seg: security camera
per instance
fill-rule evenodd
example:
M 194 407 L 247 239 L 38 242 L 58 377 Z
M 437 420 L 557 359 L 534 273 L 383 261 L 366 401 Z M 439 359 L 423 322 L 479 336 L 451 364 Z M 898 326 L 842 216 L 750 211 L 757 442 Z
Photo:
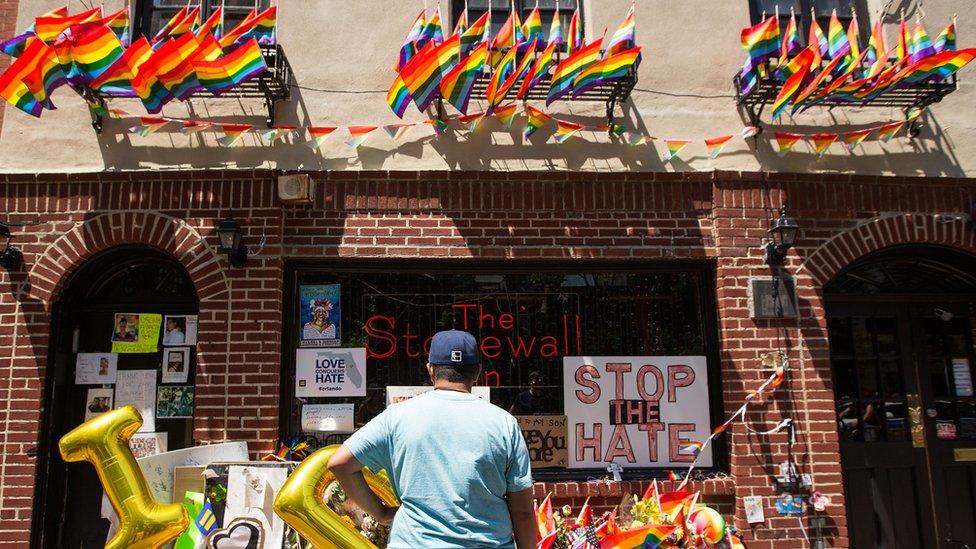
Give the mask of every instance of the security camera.
M 952 313 L 939 308 L 935 308 L 934 313 L 937 317 L 943 321 L 947 322 L 952 320 L 954 315 Z

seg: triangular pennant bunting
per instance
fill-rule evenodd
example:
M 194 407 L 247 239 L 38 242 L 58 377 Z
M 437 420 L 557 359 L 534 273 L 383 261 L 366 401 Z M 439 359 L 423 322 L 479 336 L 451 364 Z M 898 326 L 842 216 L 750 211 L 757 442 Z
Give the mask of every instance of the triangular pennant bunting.
M 182 126 L 179 131 L 185 135 L 190 135 L 198 133 L 213 127 L 213 123 L 205 121 L 195 120 L 186 120 L 182 122 Z
M 733 137 L 733 134 L 719 137 L 707 139 L 704 141 L 710 158 L 715 159 L 720 154 L 722 150 Z
M 554 138 L 557 143 L 563 143 L 575 135 L 577 135 L 586 126 L 566 121 L 555 119 L 557 127 Z
M 425 123 L 431 125 L 434 130 L 436 135 L 440 135 L 446 132 L 448 128 L 448 123 L 438 118 L 425 120 Z
M 483 119 L 485 115 L 484 111 L 467 115 L 459 116 L 458 119 L 459 123 L 465 126 L 468 130 L 472 132 L 476 130 L 479 124 Z
M 775 132 L 775 138 L 778 148 L 777 152 L 781 157 L 792 149 L 804 136 L 800 134 L 784 132 Z
M 415 124 L 399 123 L 395 124 L 389 124 L 382 127 L 389 137 L 394 140 L 398 140 L 409 131 L 409 129 L 415 126 Z
M 492 114 L 502 123 L 502 125 L 509 129 L 511 128 L 514 118 L 517 113 L 518 103 L 513 103 L 508 105 L 496 107 Z
M 289 134 L 296 131 L 298 127 L 294 126 L 277 125 L 260 133 L 262 140 L 272 143 L 279 139 L 283 138 Z
M 537 108 L 529 106 L 527 106 L 526 111 L 527 119 L 526 126 L 523 132 L 523 136 L 526 140 L 548 122 L 551 118 L 551 116 Z
M 158 117 L 144 117 L 140 117 L 140 125 L 130 127 L 130 132 L 138 135 L 142 137 L 146 137 L 156 132 L 170 122 L 169 119 Z
M 755 126 L 747 126 L 742 129 L 741 135 L 743 139 L 747 139 L 755 137 L 759 134 L 759 128 Z
M 224 134 L 224 136 L 217 139 L 217 142 L 224 147 L 232 147 L 240 143 L 244 134 L 252 128 L 252 125 L 248 124 L 219 124 L 220 127 Z
M 878 138 L 883 142 L 888 142 L 906 125 L 906 121 L 901 121 L 882 125 L 878 130 L 879 132 Z
M 649 136 L 643 134 L 631 133 L 627 135 L 627 143 L 632 146 L 639 146 L 647 144 L 651 139 Z
M 377 129 L 377 126 L 347 126 L 351 138 L 346 141 L 347 145 L 355 149 L 358 149 L 373 131 Z
M 305 143 L 308 147 L 314 150 L 319 149 L 327 137 L 337 130 L 338 127 L 326 126 L 324 127 L 309 127 L 307 128 L 310 138 L 311 139 Z
M 873 130 L 872 128 L 858 131 L 845 133 L 843 136 L 844 143 L 849 152 L 853 152 L 854 148 L 868 137 Z
M 684 139 L 663 139 L 668 150 L 666 158 L 669 161 L 677 157 L 677 155 L 692 141 Z
M 819 133 L 810 135 L 810 137 L 813 142 L 815 153 L 819 156 L 823 156 L 829 146 L 837 140 L 839 134 L 833 133 Z

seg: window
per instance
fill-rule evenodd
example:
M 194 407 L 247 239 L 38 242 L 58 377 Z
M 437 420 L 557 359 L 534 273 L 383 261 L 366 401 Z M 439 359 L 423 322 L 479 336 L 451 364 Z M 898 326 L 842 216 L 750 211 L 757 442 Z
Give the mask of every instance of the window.
M 563 414 L 563 356 L 708 356 L 711 414 L 714 420 L 721 417 L 721 384 L 718 378 L 714 318 L 714 272 L 705 264 L 695 264 L 676 269 L 635 268 L 572 270 L 538 266 L 530 268 L 473 268 L 446 273 L 442 265 L 431 270 L 414 267 L 299 267 L 288 277 L 282 363 L 282 437 L 301 435 L 301 409 L 304 404 L 354 404 L 354 423 L 357 428 L 387 408 L 389 386 L 429 386 L 424 347 L 427 338 L 442 329 L 466 329 L 480 341 L 483 371 L 478 384 L 489 386 L 491 403 L 521 415 Z M 301 288 L 338 284 L 339 305 L 337 318 L 328 319 L 338 327 L 338 347 L 366 347 L 366 397 L 295 398 L 295 353 L 312 314 L 301 299 Z M 336 443 L 340 437 L 321 434 L 318 442 Z M 528 402 L 532 409 L 516 409 Z M 532 388 L 532 399 L 523 394 Z
M 134 18 L 134 26 L 142 34 L 148 37 L 154 37 L 178 11 L 188 5 L 187 0 L 137 0 Z M 192 3 L 191 7 L 201 6 L 201 21 L 205 20 L 214 10 L 222 5 L 224 9 L 224 29 L 234 28 L 254 8 L 260 10 L 268 8 L 271 0 L 200 0 Z
M 558 4 L 560 12 L 560 19 L 564 38 L 566 37 L 573 13 L 579 6 L 582 20 L 582 7 L 577 0 L 515 0 L 514 4 L 523 21 L 535 7 L 539 7 L 546 39 L 548 39 L 549 29 Z M 468 21 L 472 23 L 488 11 L 489 1 L 491 2 L 491 35 L 495 36 L 510 15 L 512 4 L 511 0 L 467 0 Z M 452 22 L 456 22 L 465 8 L 465 2 L 461 0 L 454 0 L 452 8 Z
M 749 0 L 750 4 L 751 19 L 753 24 L 759 23 L 763 18 L 763 14 L 767 17 L 776 13 L 778 8 L 781 30 L 785 30 L 786 25 L 790 17 L 792 8 L 796 16 L 797 26 L 801 44 L 806 45 L 809 35 L 811 11 L 816 13 L 818 24 L 826 34 L 831 14 L 836 9 L 838 18 L 844 25 L 846 29 L 851 20 L 852 8 L 859 15 L 858 20 L 859 33 L 862 47 L 867 45 L 865 38 L 869 32 L 869 14 L 865 0 Z

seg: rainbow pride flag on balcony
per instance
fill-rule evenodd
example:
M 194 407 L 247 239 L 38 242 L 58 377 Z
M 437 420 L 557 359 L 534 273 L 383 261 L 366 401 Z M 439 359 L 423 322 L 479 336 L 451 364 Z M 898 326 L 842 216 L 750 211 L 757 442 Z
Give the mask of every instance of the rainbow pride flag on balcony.
M 230 53 L 220 58 L 210 61 L 198 61 L 193 64 L 198 78 L 202 86 L 216 95 L 240 85 L 244 82 L 267 71 L 267 66 L 256 39 L 252 38 Z

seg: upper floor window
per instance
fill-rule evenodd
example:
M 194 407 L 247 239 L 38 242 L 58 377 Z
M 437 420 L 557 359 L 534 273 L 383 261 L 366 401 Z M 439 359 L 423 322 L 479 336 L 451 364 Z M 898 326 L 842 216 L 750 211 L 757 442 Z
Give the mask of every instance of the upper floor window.
M 136 0 L 133 18 L 136 35 L 141 34 L 151 38 L 155 36 L 180 10 L 188 6 L 187 0 Z M 200 6 L 201 16 L 201 22 L 222 6 L 224 10 L 223 21 L 223 29 L 232 29 L 243 20 L 252 9 L 262 10 L 269 7 L 271 0 L 200 0 L 189 3 L 189 9 Z
M 859 34 L 862 38 L 862 45 L 867 45 L 863 40 L 869 28 L 869 17 L 865 0 L 749 0 L 752 24 L 762 22 L 764 14 L 768 17 L 778 12 L 780 20 L 780 28 L 784 30 L 791 15 L 791 8 L 795 14 L 801 44 L 806 45 L 809 37 L 811 14 L 815 12 L 817 21 L 822 30 L 826 33 L 832 12 L 836 10 L 838 18 L 845 28 L 849 26 L 854 10 L 858 15 L 858 22 Z
M 545 36 L 548 41 L 552 20 L 558 7 L 563 36 L 567 36 L 569 25 L 573 14 L 576 9 L 580 9 L 582 23 L 582 8 L 577 0 L 515 0 L 514 5 L 523 22 L 535 7 L 539 8 Z M 495 37 L 510 15 L 514 3 L 510 0 L 452 0 L 452 23 L 456 23 L 467 5 L 469 23 L 473 22 L 487 12 L 491 3 L 491 35 Z

